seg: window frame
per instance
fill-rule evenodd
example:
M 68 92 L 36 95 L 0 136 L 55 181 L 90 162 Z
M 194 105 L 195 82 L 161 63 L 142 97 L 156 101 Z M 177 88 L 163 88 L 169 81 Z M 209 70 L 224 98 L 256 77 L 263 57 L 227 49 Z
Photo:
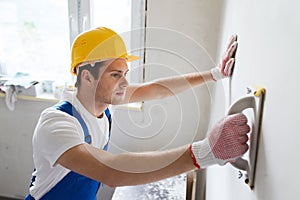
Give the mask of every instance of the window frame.
M 146 23 L 146 16 L 147 0 L 131 0 L 131 24 L 130 37 L 136 39 L 130 40 L 130 44 L 125 44 L 127 46 L 129 45 L 131 50 L 128 52 L 140 57 L 140 60 L 129 63 L 130 69 L 129 77 L 128 79 L 129 83 L 141 83 L 145 81 L 145 71 L 144 67 L 145 63 L 145 55 Z M 94 11 L 92 8 L 93 4 L 93 0 L 68 0 L 69 16 L 70 48 L 72 43 L 78 34 L 89 29 L 93 27 L 93 20 L 92 16 Z
M 128 79 L 129 83 L 143 83 L 145 80 L 145 56 L 146 26 L 147 4 L 147 0 L 131 0 L 131 27 L 128 33 L 130 33 L 130 38 L 135 38 L 130 40 L 129 49 L 129 53 L 140 57 L 139 61 L 135 61 L 128 64 L 131 70 L 132 69 L 128 75 Z M 65 17 L 65 23 L 69 24 L 68 30 L 63 32 L 67 34 L 64 38 L 69 34 L 69 41 L 65 42 L 71 47 L 74 40 L 78 34 L 89 29 L 93 27 L 93 5 L 92 5 L 95 0 L 68 0 L 65 5 L 68 10 L 66 11 L 67 15 L 67 20 Z M 28 100 L 32 100 L 36 97 L 36 100 L 44 99 L 46 100 L 53 101 L 57 100 L 58 95 L 56 95 L 54 90 L 44 92 L 42 86 L 44 82 L 52 82 L 54 87 L 54 82 L 58 82 L 55 84 L 64 84 L 59 86 L 70 86 L 70 84 L 74 83 L 76 77 L 72 76 L 70 72 L 70 75 L 66 74 L 66 79 L 58 80 L 52 80 L 56 78 L 52 75 L 48 76 L 41 79 L 41 83 L 37 85 L 36 90 L 36 95 L 29 98 L 24 97 L 24 99 Z M 142 108 L 143 103 L 135 103 L 128 107 L 138 108 L 138 109 Z M 1 73 L 0 78 L 6 78 L 6 73 Z M 30 70 L 24 70 L 24 73 L 31 73 Z M 18 98 L 23 98 L 20 94 Z M 125 39 L 126 47 L 128 44 Z M 120 34 L 122 38 L 122 33 L 120 33 Z M 33 66 L 37 68 L 39 66 Z M 0 67 L 0 73 L 2 70 Z M 66 68 L 68 70 L 67 65 Z

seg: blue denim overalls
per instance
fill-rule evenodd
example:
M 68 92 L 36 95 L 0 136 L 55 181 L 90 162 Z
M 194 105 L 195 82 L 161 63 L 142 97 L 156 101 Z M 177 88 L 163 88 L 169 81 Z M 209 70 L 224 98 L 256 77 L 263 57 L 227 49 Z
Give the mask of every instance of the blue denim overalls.
M 59 199 L 66 200 L 96 200 L 96 194 L 101 184 L 102 183 L 71 171 L 55 186 L 40 199 L 43 200 L 61 200 Z M 91 137 L 89 133 L 86 125 L 84 121 L 80 115 L 72 105 L 72 104 L 66 101 L 64 101 L 54 106 L 56 109 L 67 113 L 77 118 L 81 125 L 83 129 L 85 137 L 85 142 L 91 144 Z M 105 109 L 105 114 L 109 121 L 109 136 L 110 138 L 111 124 L 112 121 L 111 116 L 109 109 Z M 29 193 L 25 198 L 25 200 L 35 200 Z M 33 176 L 31 182 L 30 187 L 32 186 L 35 180 L 35 176 Z M 103 150 L 107 150 L 108 146 L 108 142 L 104 147 Z

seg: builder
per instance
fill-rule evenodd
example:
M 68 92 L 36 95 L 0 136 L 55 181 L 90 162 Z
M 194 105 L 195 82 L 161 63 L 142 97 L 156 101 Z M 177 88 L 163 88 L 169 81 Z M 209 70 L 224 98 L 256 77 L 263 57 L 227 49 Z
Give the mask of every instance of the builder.
M 231 75 L 234 62 L 232 56 L 236 48 L 237 44 L 233 36 L 220 64 L 210 71 L 199 73 L 191 73 L 180 76 L 167 78 L 132 86 L 127 83 L 126 76 L 128 69 L 127 63 L 138 59 L 139 57 L 128 55 L 123 41 L 119 35 L 108 28 L 101 27 L 81 33 L 72 44 L 72 59 L 71 72 L 77 76 L 76 86 L 77 90 L 73 92 L 66 92 L 60 103 L 43 111 L 36 127 L 33 137 L 33 155 L 35 168 L 29 194 L 25 199 L 60 199 L 69 200 L 96 199 L 97 191 L 102 183 L 112 187 L 142 184 L 156 181 L 180 174 L 197 168 L 202 169 L 215 164 L 223 165 L 240 157 L 247 151 L 248 147 L 247 143 L 248 139 L 247 134 L 250 130 L 246 118 L 243 114 L 239 114 L 225 117 L 209 132 L 204 140 L 166 151 L 135 153 L 125 153 L 114 155 L 106 151 L 110 135 L 111 117 L 107 106 L 134 102 L 138 102 L 155 99 L 160 99 L 174 95 L 208 81 L 216 81 Z

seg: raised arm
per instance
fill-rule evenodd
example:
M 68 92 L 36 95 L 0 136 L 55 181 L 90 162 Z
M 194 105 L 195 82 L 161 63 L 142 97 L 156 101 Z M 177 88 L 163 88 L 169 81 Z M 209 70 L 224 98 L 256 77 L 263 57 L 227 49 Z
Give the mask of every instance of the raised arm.
M 127 102 L 135 102 L 151 100 L 156 99 L 160 99 L 178 94 L 191 88 L 209 81 L 212 81 L 213 79 L 210 72 L 197 73 L 191 73 L 178 76 L 169 77 L 167 78 L 157 79 L 153 81 L 138 85 L 132 85 L 127 87 L 126 91 L 126 95 L 124 101 Z
M 217 81 L 222 79 L 226 77 L 230 77 L 232 75 L 235 61 L 234 57 L 237 47 L 237 36 L 233 35 L 230 39 L 227 48 L 222 57 L 219 64 L 214 68 L 209 71 L 203 72 L 198 72 L 192 73 L 171 77 L 159 79 L 149 82 L 142 84 L 136 85 L 132 85 L 127 87 L 126 93 L 123 103 L 127 103 L 144 101 L 163 98 L 175 95 L 192 88 L 203 83 L 211 81 Z

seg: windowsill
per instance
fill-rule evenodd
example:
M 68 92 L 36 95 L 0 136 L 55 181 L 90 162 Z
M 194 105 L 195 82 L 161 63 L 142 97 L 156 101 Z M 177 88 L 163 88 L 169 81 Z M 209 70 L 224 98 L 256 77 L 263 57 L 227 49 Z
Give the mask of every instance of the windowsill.
M 43 93 L 45 94 L 43 94 L 36 96 L 21 95 L 17 95 L 17 99 L 22 100 L 35 101 L 52 102 L 58 102 L 59 100 L 55 98 L 53 94 Z M 0 92 L 0 96 L 1 98 L 5 98 L 5 94 L 1 93 Z
M 56 103 L 60 100 L 56 98 L 55 99 L 54 94 L 48 93 L 43 93 L 36 96 L 21 95 L 17 95 L 17 99 L 21 100 L 34 101 L 51 102 Z M 135 103 L 132 103 L 121 105 L 116 106 L 116 109 L 130 110 L 137 111 L 142 111 L 144 107 L 144 102 L 139 102 Z M 5 94 L 4 93 L 0 93 L 0 98 L 5 98 Z
M 135 102 L 137 103 L 132 103 L 121 105 L 116 106 L 116 109 L 130 110 L 137 111 L 142 111 L 144 107 L 144 102 Z

